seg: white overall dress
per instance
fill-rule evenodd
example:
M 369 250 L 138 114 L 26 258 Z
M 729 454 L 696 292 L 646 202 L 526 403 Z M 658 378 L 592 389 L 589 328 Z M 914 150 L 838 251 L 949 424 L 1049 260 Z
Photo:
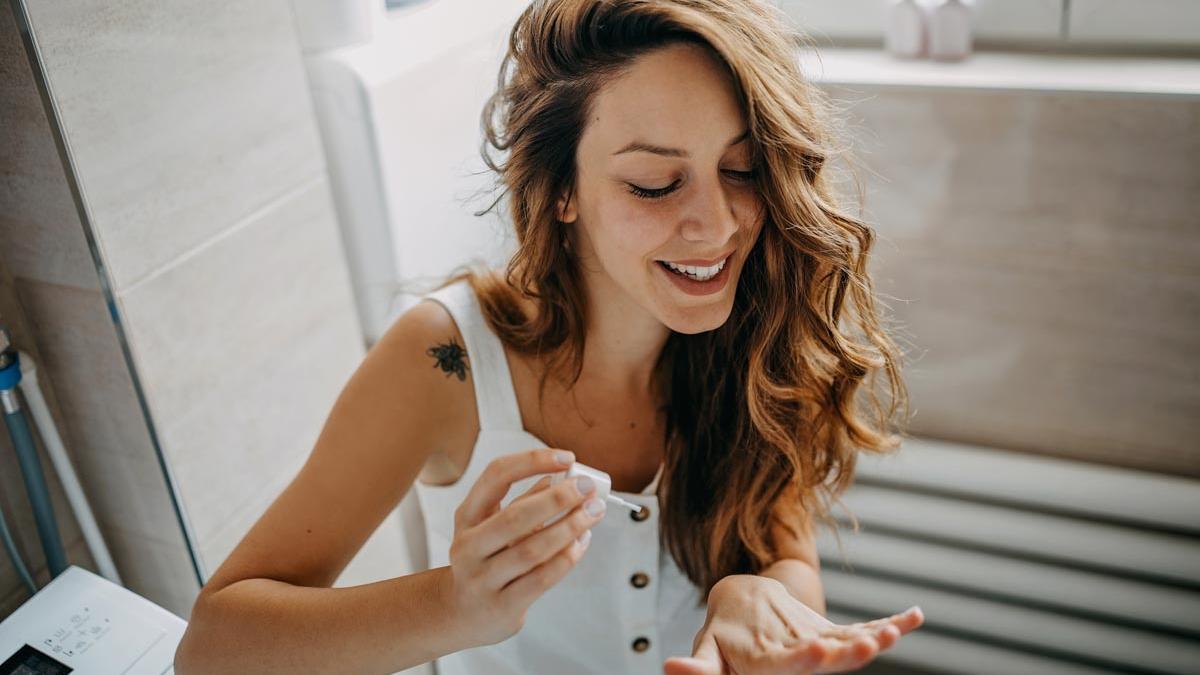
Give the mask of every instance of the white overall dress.
M 690 656 L 692 642 L 707 616 L 698 591 L 658 542 L 659 514 L 656 492 L 663 469 L 661 464 L 657 476 L 642 493 L 612 492 L 626 500 L 648 508 L 648 517 L 610 503 L 604 518 L 593 526 L 590 545 L 574 568 L 530 606 L 522 630 L 502 642 L 455 652 L 434 661 L 438 675 L 578 675 L 662 674 L 662 662 L 669 656 Z M 500 455 L 549 446 L 525 430 L 502 343 L 484 319 L 475 295 L 465 279 L 423 296 L 445 306 L 463 335 L 469 369 L 476 392 L 480 430 L 465 474 L 452 485 L 436 486 L 414 482 L 424 520 L 430 568 L 448 565 L 448 550 L 454 534 L 453 514 L 489 462 Z M 500 504 L 507 505 L 543 476 L 538 475 L 516 482 Z

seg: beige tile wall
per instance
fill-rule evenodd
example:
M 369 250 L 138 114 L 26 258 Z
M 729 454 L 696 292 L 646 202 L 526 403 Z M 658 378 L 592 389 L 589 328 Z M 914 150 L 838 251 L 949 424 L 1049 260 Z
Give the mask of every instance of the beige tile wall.
M 914 405 L 913 432 L 922 435 L 1200 477 L 1200 204 L 1200 100 L 1189 98 L 1006 92 L 926 91 L 838 87 L 830 89 L 849 110 L 859 171 L 866 188 L 866 215 L 879 231 L 875 275 L 911 345 L 912 362 L 907 372 Z
M 0 153 L 0 316 L 18 346 L 37 360 L 42 388 L 112 555 L 127 586 L 177 612 L 189 606 L 187 582 L 196 578 L 133 389 L 90 253 L 10 6 L 0 7 L 0 134 L 5 152 Z M 50 580 L 25 489 L 7 434 L 0 435 L 0 487 L 9 524 L 17 538 L 22 557 L 40 587 Z M 53 466 L 43 452 L 42 462 L 64 545 L 72 563 L 97 571 Z M 7 555 L 0 559 L 0 617 L 8 615 L 29 597 Z
M 187 619 L 199 585 L 188 547 L 193 545 L 202 577 L 213 572 L 306 459 L 336 396 L 365 353 L 290 11 L 284 0 L 235 2 L 215 9 L 211 3 L 101 2 L 67 3 L 27 0 L 31 23 L 86 203 L 89 222 L 111 296 L 102 287 L 29 72 L 8 64 L 26 62 L 6 4 L 3 14 L 4 82 L 4 116 L 24 120 L 23 127 L 0 126 L 18 149 L 3 160 L 0 260 L 12 278 L 0 308 L 26 314 L 30 328 L 23 340 L 41 350 L 63 413 L 64 435 L 127 586 Z M 339 586 L 395 576 L 390 562 L 407 559 L 395 520 L 389 519 L 340 579 Z M 0 566 L 0 610 L 4 616 L 22 600 L 13 570 Z M 65 505 L 60 511 L 69 540 L 81 546 Z M 31 524 L 18 523 L 29 546 L 37 547 Z M 138 386 L 150 413 L 151 425 L 142 418 Z M 170 502 L 173 494 L 183 510 L 182 524 Z M 72 555 L 72 562 L 90 567 L 90 558 Z M 126 339 L 132 364 L 123 358 L 121 338 Z M 165 460 L 167 474 L 159 467 L 156 444 Z

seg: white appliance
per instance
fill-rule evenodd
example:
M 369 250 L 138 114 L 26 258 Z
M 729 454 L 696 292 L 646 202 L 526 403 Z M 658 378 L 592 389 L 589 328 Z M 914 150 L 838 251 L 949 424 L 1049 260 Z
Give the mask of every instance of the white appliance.
M 397 282 L 424 284 L 435 281 L 472 257 L 500 266 L 512 251 L 507 225 L 493 214 L 502 211 L 503 203 L 485 218 L 471 215 L 491 204 L 493 177 L 480 157 L 480 117 L 485 102 L 495 88 L 499 66 L 507 48 L 509 30 L 528 3 L 524 0 L 423 0 L 388 11 L 381 0 L 372 2 L 335 0 L 291 0 L 326 156 L 333 194 L 367 343 L 372 345 L 423 288 L 401 288 Z
M 0 675 L 64 675 L 71 672 L 80 675 L 160 675 L 173 672 L 174 655 L 187 625 L 186 621 L 144 598 L 85 569 L 71 565 L 0 624 Z

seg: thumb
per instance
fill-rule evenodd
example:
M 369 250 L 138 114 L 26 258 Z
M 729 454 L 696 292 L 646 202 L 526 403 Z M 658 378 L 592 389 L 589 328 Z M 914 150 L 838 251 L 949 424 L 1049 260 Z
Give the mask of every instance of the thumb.
M 692 655 L 688 657 L 670 657 L 664 663 L 664 675 L 728 675 L 729 672 L 720 653 L 714 638 L 709 634 L 704 636 Z

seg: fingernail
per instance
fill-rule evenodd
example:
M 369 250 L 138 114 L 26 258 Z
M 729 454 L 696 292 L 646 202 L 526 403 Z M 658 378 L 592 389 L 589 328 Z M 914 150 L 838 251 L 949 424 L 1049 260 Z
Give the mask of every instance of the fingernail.
M 578 537 L 577 536 L 577 541 L 581 548 L 585 548 L 589 545 L 592 535 L 591 530 L 585 530 L 585 532 Z
M 604 513 L 606 509 L 606 504 L 602 501 L 596 498 L 591 498 L 585 505 L 585 511 L 592 516 L 598 516 Z
M 595 486 L 593 479 L 587 476 L 581 476 L 576 479 L 577 488 L 581 494 L 587 494 L 594 490 Z
M 575 457 L 573 452 L 564 450 L 557 450 L 555 453 L 555 458 L 558 463 L 562 465 L 569 465 L 574 461 Z

